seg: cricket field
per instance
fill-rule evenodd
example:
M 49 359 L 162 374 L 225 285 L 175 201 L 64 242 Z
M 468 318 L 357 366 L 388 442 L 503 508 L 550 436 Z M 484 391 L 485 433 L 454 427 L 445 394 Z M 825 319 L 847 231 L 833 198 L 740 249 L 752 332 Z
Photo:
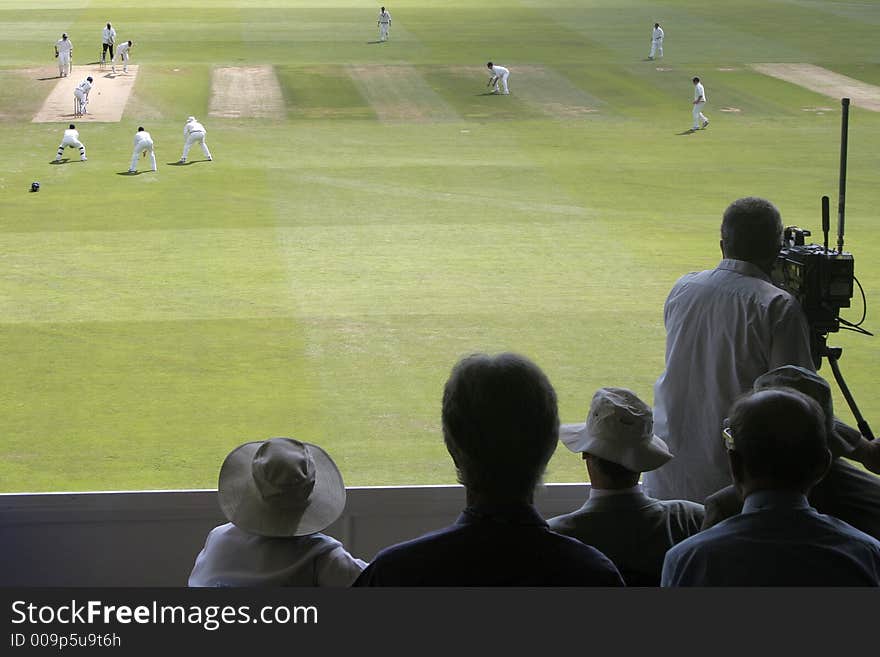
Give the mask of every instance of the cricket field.
M 820 195 L 837 207 L 841 95 L 852 95 L 845 238 L 869 304 L 865 328 L 879 330 L 880 274 L 880 55 L 880 3 L 821 0 L 407 0 L 387 5 L 393 20 L 388 43 L 377 43 L 378 3 L 353 0 L 165 0 L 105 2 L 0 0 L 0 479 L 2 492 L 211 488 L 225 454 L 242 442 L 285 435 L 320 444 L 335 458 L 348 485 L 452 483 L 456 479 L 440 433 L 440 394 L 450 368 L 461 355 L 476 351 L 524 353 L 546 370 L 559 395 L 562 422 L 582 421 L 596 387 L 628 386 L 649 402 L 664 359 L 663 301 L 678 276 L 717 264 L 720 216 L 728 202 L 745 195 L 766 196 L 780 206 L 785 222 L 820 233 Z M 49 106 L 59 81 L 52 47 L 63 31 L 71 35 L 75 76 L 96 71 L 89 115 L 76 121 L 89 161 L 69 149 L 62 164 L 51 164 L 69 118 Z M 841 367 L 866 418 L 880 427 L 879 339 L 841 331 L 828 341 L 845 349 Z M 97 69 L 101 29 L 108 20 L 132 46 L 130 78 Z M 134 133 L 142 124 L 154 138 L 159 171 L 127 175 Z M 189 114 L 205 123 L 213 163 L 195 145 L 187 165 L 177 167 Z M 560 447 L 547 472 L 547 481 L 583 481 L 583 461 Z M 690 133 L 694 75 L 706 87 L 710 128 Z M 510 96 L 488 94 L 488 60 L 510 68 Z M 647 61 L 654 21 L 666 31 L 664 59 Z M 845 317 L 857 322 L 863 305 L 858 291 Z M 852 420 L 835 386 L 837 414 Z

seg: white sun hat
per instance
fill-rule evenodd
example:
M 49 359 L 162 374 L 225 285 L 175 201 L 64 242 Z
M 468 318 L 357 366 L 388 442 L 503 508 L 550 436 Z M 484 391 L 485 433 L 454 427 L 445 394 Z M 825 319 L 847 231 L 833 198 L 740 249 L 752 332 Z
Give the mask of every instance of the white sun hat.
M 630 389 L 607 387 L 598 390 L 593 397 L 586 423 L 567 424 L 560 426 L 560 439 L 571 452 L 590 454 L 622 466 L 634 472 L 650 471 L 660 467 L 673 457 L 665 442 L 653 434 L 653 424 L 652 409 Z

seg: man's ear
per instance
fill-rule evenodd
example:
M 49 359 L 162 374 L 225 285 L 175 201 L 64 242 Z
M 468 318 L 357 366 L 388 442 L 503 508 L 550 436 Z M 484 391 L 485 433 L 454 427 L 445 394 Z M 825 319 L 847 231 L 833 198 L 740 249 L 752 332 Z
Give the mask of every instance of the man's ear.
M 724 256 L 724 242 L 722 238 L 720 241 L 719 239 L 719 245 L 722 255 L 723 258 Z

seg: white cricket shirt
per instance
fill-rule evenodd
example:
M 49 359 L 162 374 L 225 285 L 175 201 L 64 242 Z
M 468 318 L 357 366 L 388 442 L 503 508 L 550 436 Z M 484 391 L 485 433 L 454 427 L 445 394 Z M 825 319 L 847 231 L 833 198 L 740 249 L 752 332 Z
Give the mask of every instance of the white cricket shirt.
M 185 124 L 184 130 L 184 136 L 188 136 L 190 133 L 197 132 L 206 132 L 204 126 L 200 122 L 196 121 L 192 121 Z

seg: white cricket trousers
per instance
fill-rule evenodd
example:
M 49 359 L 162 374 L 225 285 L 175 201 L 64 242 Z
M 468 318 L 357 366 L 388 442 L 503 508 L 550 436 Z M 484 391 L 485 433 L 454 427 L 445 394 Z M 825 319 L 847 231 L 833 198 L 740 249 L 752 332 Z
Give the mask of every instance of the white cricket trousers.
M 500 80 L 496 80 L 494 87 L 494 90 L 497 91 L 499 90 L 498 83 L 500 81 L 502 85 L 504 94 L 509 94 L 508 81 L 509 73 L 505 73 L 500 76 Z
M 80 89 L 78 88 L 74 90 L 74 94 L 79 106 L 80 113 L 83 114 L 87 113 L 88 99 L 87 95 Z
M 705 105 L 705 102 L 701 102 L 693 105 L 693 129 L 699 129 L 701 125 L 701 122 L 705 122 L 709 120 L 707 118 L 702 112 L 702 110 Z
M 127 73 L 127 64 L 129 60 L 129 55 L 127 51 L 119 52 L 117 51 L 111 59 L 111 63 L 115 70 L 115 63 L 118 55 L 121 60 L 123 64 L 123 71 Z
M 154 171 L 158 170 L 152 141 L 140 142 L 134 149 L 131 163 L 130 170 L 135 171 L 137 168 L 137 161 L 142 152 L 148 152 L 150 157 L 151 169 Z
M 70 72 L 71 67 L 71 63 L 70 52 L 61 52 L 58 57 L 59 75 L 61 77 L 68 76 Z
M 655 58 L 655 53 L 660 55 L 658 57 L 663 57 L 663 39 L 659 39 L 655 40 L 652 40 L 649 58 Z
M 86 153 L 84 145 L 77 139 L 69 135 L 65 135 L 61 143 L 58 148 L 56 159 L 60 160 L 62 158 L 65 147 L 79 148 L 81 158 L 86 158 Z
M 381 41 L 385 41 L 388 39 L 389 23 L 380 23 L 379 26 L 380 35 L 379 36 Z
M 206 133 L 203 131 L 192 131 L 187 137 L 184 145 L 181 159 L 186 159 L 193 144 L 199 142 L 204 156 L 209 159 L 213 159 L 206 143 Z

